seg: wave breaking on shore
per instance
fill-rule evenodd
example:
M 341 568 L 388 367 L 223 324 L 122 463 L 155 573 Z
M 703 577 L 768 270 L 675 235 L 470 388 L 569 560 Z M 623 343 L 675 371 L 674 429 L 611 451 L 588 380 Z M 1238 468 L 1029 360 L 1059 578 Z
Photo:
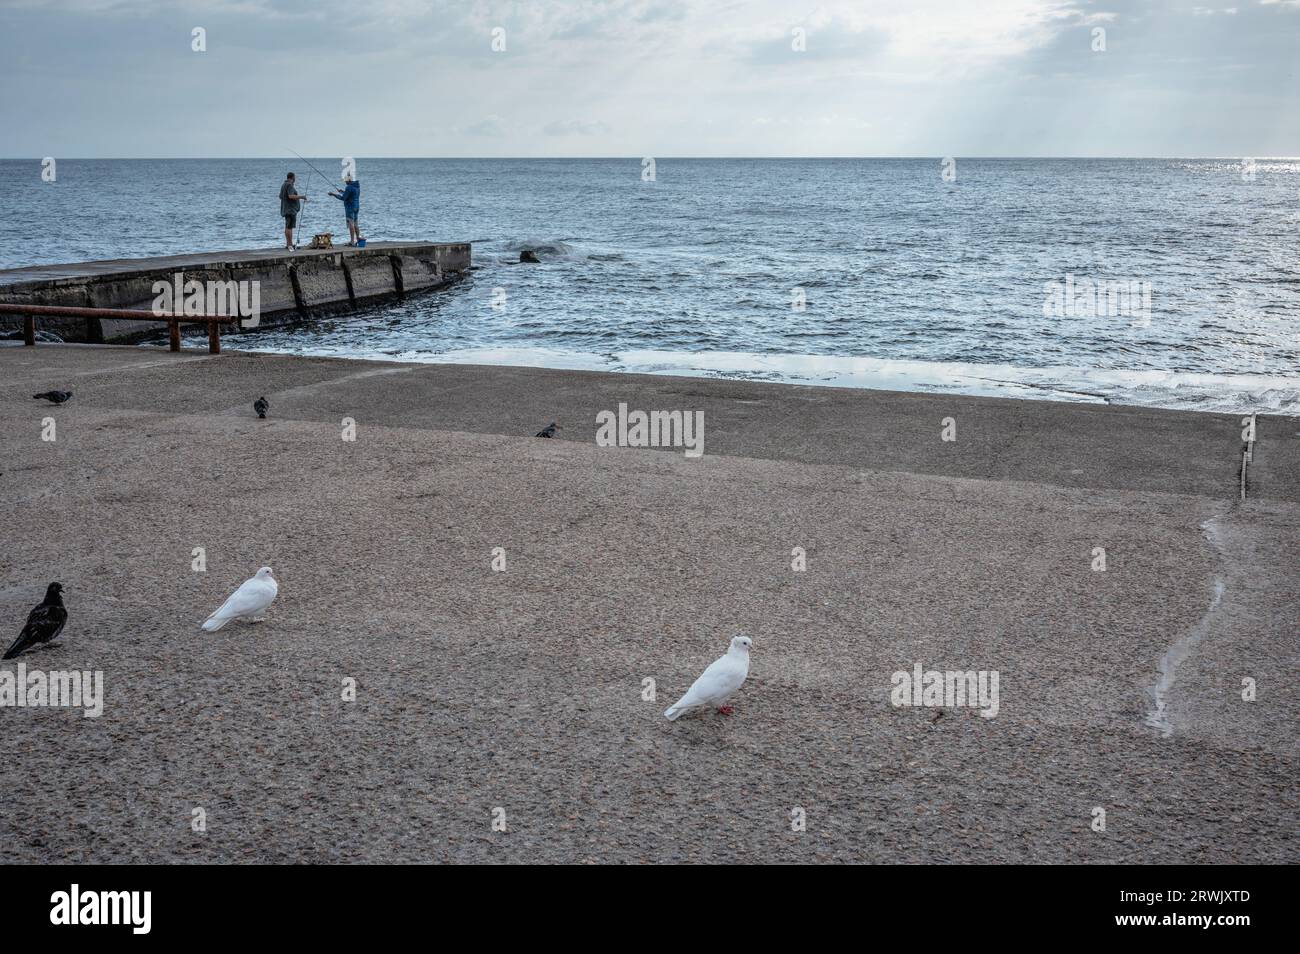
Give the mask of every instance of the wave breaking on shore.
M 1149 370 L 1115 370 L 1060 366 L 1026 368 L 1009 365 L 825 355 L 635 350 L 598 353 L 560 349 L 500 347 L 467 348 L 443 351 L 359 349 L 355 346 L 261 347 L 252 339 L 234 346 L 262 352 L 394 361 L 539 367 L 554 369 L 712 377 L 818 386 L 860 388 L 1126 405 L 1228 413 L 1270 413 L 1300 417 L 1300 377 L 1257 374 L 1219 374 Z

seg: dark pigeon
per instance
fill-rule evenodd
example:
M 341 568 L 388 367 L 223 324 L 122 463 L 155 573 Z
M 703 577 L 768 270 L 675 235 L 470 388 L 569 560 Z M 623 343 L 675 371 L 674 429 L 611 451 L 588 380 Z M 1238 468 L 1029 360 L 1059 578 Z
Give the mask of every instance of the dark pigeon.
M 265 398 L 266 397 L 259 397 L 254 403 L 253 407 L 259 418 L 265 419 L 267 412 L 269 409 L 269 404 Z
M 534 436 L 541 438 L 555 438 L 557 429 L 561 429 L 561 426 L 554 422 L 553 422 L 541 430 Z
M 4 661 L 14 658 L 27 649 L 39 643 L 47 643 L 56 638 L 64 628 L 68 617 L 61 595 L 62 586 L 59 582 L 49 583 L 44 600 L 32 610 L 23 629 L 17 639 L 3 656 Z
M 56 405 L 61 404 L 70 399 L 73 395 L 71 391 L 53 390 L 33 395 L 33 399 L 45 399 Z

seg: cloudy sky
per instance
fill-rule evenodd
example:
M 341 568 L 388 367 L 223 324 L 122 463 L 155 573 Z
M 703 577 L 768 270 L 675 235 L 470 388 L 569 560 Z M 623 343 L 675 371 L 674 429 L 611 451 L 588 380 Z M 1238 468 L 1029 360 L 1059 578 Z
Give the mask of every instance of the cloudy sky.
M 1300 154 L 1300 0 L 1200 0 L 929 0 L 531 0 L 527 2 L 417 2 L 413 0 L 60 0 L 4 0 L 0 12 L 0 62 L 4 62 L 0 154 L 8 157 L 283 156 L 287 147 L 309 155 L 402 156 L 1268 156 Z M 194 28 L 206 30 L 206 52 L 192 50 Z

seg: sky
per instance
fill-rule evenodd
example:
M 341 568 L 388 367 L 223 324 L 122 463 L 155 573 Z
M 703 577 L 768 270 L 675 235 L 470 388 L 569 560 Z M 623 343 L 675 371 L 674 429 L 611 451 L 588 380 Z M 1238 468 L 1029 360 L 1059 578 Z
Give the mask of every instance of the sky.
M 708 156 L 1286 156 L 1300 155 L 1300 0 L 1199 0 L 808 0 L 533 0 L 529 2 L 416 2 L 412 0 L 63 0 L 0 0 L 0 157 L 275 157 L 293 150 L 315 156 L 577 157 Z

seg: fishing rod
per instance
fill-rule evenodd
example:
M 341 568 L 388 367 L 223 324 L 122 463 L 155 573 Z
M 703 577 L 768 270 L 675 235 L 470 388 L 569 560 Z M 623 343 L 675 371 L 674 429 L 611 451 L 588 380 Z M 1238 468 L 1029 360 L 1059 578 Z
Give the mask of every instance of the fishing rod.
M 309 166 L 316 174 L 322 178 L 331 189 L 337 188 L 336 184 L 330 180 L 308 160 L 304 157 L 292 150 L 288 150 Z
M 295 151 L 290 149 L 289 151 L 298 158 L 305 163 L 333 190 L 338 187 L 322 173 L 308 160 L 300 154 Z M 295 239 L 295 245 L 300 237 L 300 234 Z M 300 233 L 301 222 L 300 220 L 298 224 Z M 301 208 L 299 217 L 301 220 Z

